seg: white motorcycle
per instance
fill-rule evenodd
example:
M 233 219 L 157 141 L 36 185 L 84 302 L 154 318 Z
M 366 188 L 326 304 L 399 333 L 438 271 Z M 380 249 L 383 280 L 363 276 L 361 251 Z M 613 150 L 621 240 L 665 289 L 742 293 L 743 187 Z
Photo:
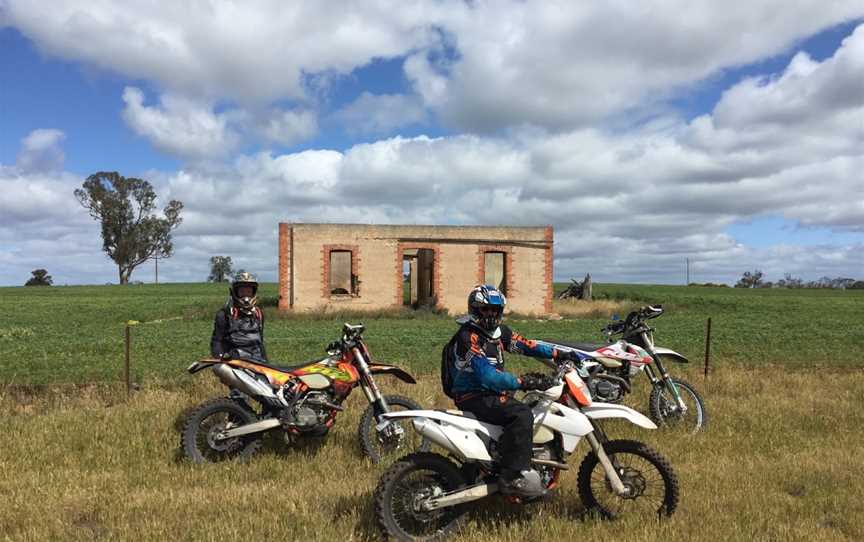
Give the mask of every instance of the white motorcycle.
M 587 376 L 579 363 L 565 361 L 558 364 L 554 380 L 558 384 L 546 390 L 526 392 L 523 401 L 531 407 L 534 415 L 533 454 L 532 463 L 547 490 L 556 488 L 561 470 L 568 470 L 567 460 L 584 436 L 591 448 L 579 467 L 577 485 L 583 505 L 606 518 L 614 518 L 626 513 L 641 512 L 656 517 L 670 516 L 678 503 L 678 481 L 668 461 L 657 452 L 641 442 L 630 440 L 608 440 L 600 425 L 600 420 L 622 418 L 642 428 L 653 429 L 657 427 L 649 418 L 624 405 L 594 402 L 582 376 Z M 498 440 L 502 433 L 502 427 L 478 421 L 471 413 L 454 410 L 418 410 L 383 414 L 384 421 L 411 417 L 414 429 L 425 438 L 447 450 L 452 459 L 433 453 L 425 452 L 409 454 L 396 462 L 383 474 L 375 491 L 376 518 L 383 532 L 396 540 L 441 540 L 457 530 L 464 518 L 466 503 L 498 493 Z M 518 502 L 529 500 L 510 497 Z
M 630 313 L 624 321 L 614 321 L 601 330 L 606 336 L 608 344 L 590 344 L 548 340 L 543 342 L 557 349 L 575 351 L 585 360 L 583 367 L 589 374 L 586 382 L 593 396 L 602 401 L 610 403 L 620 403 L 630 391 L 634 377 L 641 373 L 646 375 L 652 386 L 648 404 L 648 411 L 652 420 L 659 425 L 695 433 L 705 429 L 708 423 L 708 414 L 703 398 L 693 385 L 679 378 L 671 376 L 663 362 L 663 358 L 680 363 L 689 363 L 684 356 L 670 349 L 654 345 L 653 329 L 646 322 L 665 313 L 662 305 L 645 306 Z M 611 340 L 614 335 L 620 335 L 622 339 L 615 341 Z

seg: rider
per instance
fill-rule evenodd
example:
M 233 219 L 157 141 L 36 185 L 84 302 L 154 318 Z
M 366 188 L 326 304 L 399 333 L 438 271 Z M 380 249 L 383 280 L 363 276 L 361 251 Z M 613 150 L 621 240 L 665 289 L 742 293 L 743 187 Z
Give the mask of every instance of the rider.
M 504 370 L 503 351 L 534 357 L 552 359 L 570 357 L 570 353 L 554 349 L 548 345 L 524 338 L 501 323 L 506 302 L 504 295 L 491 285 L 475 286 L 468 296 L 468 318 L 460 320 L 461 326 L 453 339 L 455 373 L 452 380 L 451 395 L 459 409 L 473 413 L 481 421 L 503 426 L 503 433 L 499 442 L 501 477 L 500 489 L 502 493 L 524 496 L 538 496 L 546 493 L 538 474 L 530 465 L 532 453 L 533 417 L 531 408 L 512 397 L 515 390 L 547 389 L 555 385 L 550 377 L 537 373 L 528 373 L 519 378 Z
M 216 313 L 211 341 L 211 353 L 214 357 L 231 358 L 247 358 L 266 361 L 267 357 L 263 338 L 264 328 L 263 313 L 257 305 L 257 295 L 258 283 L 254 275 L 245 271 L 237 274 L 229 287 L 230 297 L 226 304 Z

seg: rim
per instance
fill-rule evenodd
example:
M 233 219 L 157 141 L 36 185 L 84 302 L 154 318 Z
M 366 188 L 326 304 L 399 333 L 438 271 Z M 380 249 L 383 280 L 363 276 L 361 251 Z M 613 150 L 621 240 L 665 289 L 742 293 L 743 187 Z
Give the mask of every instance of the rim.
M 390 500 L 390 505 L 392 517 L 397 527 L 410 536 L 417 536 L 428 537 L 440 532 L 457 519 L 458 515 L 453 507 L 430 511 L 423 511 L 420 507 L 423 502 L 430 497 L 444 493 L 448 485 L 442 474 L 430 469 L 418 469 L 410 471 L 396 481 L 394 485 Z
M 196 447 L 203 457 L 210 461 L 221 461 L 236 456 L 242 449 L 244 444 L 241 437 L 219 440 L 216 436 L 221 432 L 243 424 L 244 420 L 238 414 L 225 410 L 221 410 L 210 414 L 201 420 L 196 435 Z
M 623 513 L 629 515 L 660 515 L 665 511 L 666 483 L 659 468 L 648 459 L 632 452 L 619 452 L 609 456 L 628 491 L 628 496 L 619 496 L 615 494 L 601 464 L 597 461 L 591 473 L 591 490 L 598 505 L 613 517 L 618 517 Z
M 372 422 L 369 426 L 369 439 L 379 459 L 398 455 L 400 456 L 420 448 L 423 438 L 413 429 L 410 419 L 392 420 L 384 430 L 379 432 L 376 428 L 375 419 L 373 415 Z M 392 403 L 388 405 L 390 412 L 394 412 L 417 409 L 418 407 Z
M 675 384 L 678 388 L 679 393 L 688 410 L 683 414 L 678 407 L 677 403 L 665 387 L 660 388 L 659 395 L 659 413 L 664 423 L 670 427 L 692 427 L 694 432 L 701 428 L 704 422 L 704 415 L 701 403 L 692 389 L 687 385 L 676 381 Z

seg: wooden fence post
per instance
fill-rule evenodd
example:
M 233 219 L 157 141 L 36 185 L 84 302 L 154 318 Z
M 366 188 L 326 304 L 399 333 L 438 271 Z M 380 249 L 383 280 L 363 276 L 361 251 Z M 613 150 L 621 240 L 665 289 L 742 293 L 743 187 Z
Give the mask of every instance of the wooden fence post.
M 707 379 L 709 371 L 710 365 L 710 353 L 711 331 L 711 325 L 712 321 L 710 316 L 707 321 L 705 356 L 704 371 L 703 378 Z
M 127 322 L 125 326 L 125 352 L 124 375 L 125 385 L 126 383 L 127 398 L 131 392 L 130 365 L 130 347 L 131 337 L 130 328 L 131 330 L 130 322 Z
M 127 394 L 127 398 L 131 393 L 132 388 L 131 375 L 131 327 L 141 323 L 135 320 L 128 320 L 125 325 L 124 369 L 124 378 Z

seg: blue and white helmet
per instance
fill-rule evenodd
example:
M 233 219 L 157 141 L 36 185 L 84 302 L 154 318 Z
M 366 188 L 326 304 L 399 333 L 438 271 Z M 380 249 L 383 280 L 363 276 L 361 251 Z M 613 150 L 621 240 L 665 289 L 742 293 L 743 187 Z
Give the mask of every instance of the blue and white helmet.
M 481 329 L 489 333 L 493 333 L 498 328 L 502 321 L 506 300 L 505 296 L 493 286 L 489 285 L 478 285 L 472 289 L 468 297 L 468 311 L 470 320 Z

